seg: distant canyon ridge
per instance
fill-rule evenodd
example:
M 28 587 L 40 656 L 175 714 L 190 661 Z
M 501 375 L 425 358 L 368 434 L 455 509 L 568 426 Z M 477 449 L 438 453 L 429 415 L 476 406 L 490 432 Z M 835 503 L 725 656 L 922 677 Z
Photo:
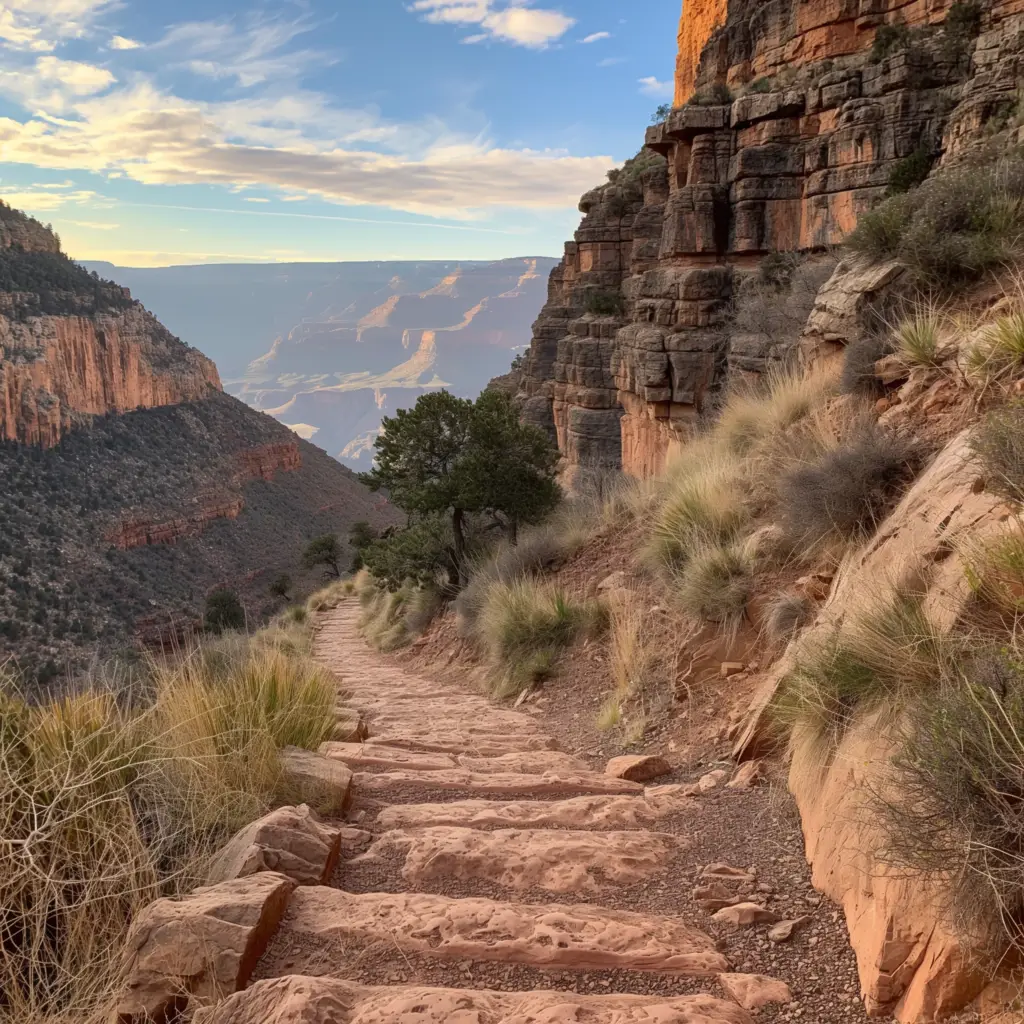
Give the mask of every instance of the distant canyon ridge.
M 369 469 L 382 417 L 413 405 L 422 392 L 443 387 L 462 397 L 476 397 L 492 377 L 506 373 L 515 356 L 529 347 L 532 325 L 547 297 L 548 277 L 558 260 L 526 256 L 494 262 L 371 262 L 209 265 L 142 269 L 92 262 L 83 265 L 127 288 L 173 332 L 210 357 L 219 367 L 225 391 L 273 417 L 353 469 Z

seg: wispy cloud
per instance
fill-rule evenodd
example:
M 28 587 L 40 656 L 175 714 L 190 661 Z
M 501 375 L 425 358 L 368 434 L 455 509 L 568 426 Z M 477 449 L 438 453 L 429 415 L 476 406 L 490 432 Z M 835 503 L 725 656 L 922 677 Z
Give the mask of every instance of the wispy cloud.
M 83 36 L 90 30 L 100 15 L 114 7 L 118 0 L 5 0 L 0 6 L 0 41 L 9 48 L 40 52 L 52 51 L 60 41 Z
M 120 51 L 125 51 L 138 49 L 142 47 L 142 43 L 136 40 L 120 35 L 115 35 L 108 44 L 110 49 Z
M 590 44 L 605 40 L 612 38 L 611 33 L 606 31 L 598 31 L 600 32 L 592 33 L 579 41 L 583 44 Z
M 671 81 L 661 81 L 653 76 L 643 78 L 639 79 L 640 91 L 646 95 L 659 99 L 669 99 L 673 97 L 674 93 L 674 83 Z
M 93 191 L 74 189 L 67 184 L 53 185 L 42 184 L 24 188 L 0 188 L 0 199 L 12 206 L 34 213 L 54 211 L 70 205 L 92 205 L 104 202 L 103 198 Z
M 422 15 L 424 20 L 431 23 L 479 26 L 482 31 L 465 38 L 464 42 L 475 43 L 493 40 L 533 48 L 542 49 L 561 39 L 575 23 L 575 19 L 557 10 L 530 8 L 523 5 L 523 0 L 440 0 L 414 0 L 409 9 Z
M 598 62 L 597 67 L 604 68 L 615 66 L 625 62 L 627 58 L 619 56 L 621 57 L 611 57 L 602 59 Z

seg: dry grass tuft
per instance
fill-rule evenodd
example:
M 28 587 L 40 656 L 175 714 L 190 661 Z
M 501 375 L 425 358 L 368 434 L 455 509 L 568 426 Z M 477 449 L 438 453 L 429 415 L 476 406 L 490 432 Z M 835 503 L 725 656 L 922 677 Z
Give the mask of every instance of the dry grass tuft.
M 137 911 L 156 897 L 190 889 L 203 880 L 207 859 L 229 836 L 271 807 L 280 784 L 279 748 L 290 743 L 314 749 L 333 729 L 336 682 L 308 659 L 284 653 L 279 637 L 262 637 L 247 644 L 238 639 L 195 651 L 180 661 L 151 666 L 152 702 L 121 700 L 109 691 L 94 689 L 39 705 L 30 705 L 9 687 L 0 691 L 0 1020 L 7 1024 L 53 1024 L 73 1021 L 94 1024 L 108 1020 L 126 926 Z

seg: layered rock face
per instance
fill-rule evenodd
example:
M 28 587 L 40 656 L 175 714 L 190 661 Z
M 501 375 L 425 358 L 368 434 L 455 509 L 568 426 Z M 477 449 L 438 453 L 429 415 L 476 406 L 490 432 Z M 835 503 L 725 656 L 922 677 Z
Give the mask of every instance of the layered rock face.
M 48 447 L 56 444 L 69 429 L 93 416 L 164 406 L 198 399 L 221 387 L 215 364 L 176 338 L 123 289 L 98 281 L 61 255 L 58 238 L 37 222 L 5 206 L 0 211 L 0 252 L 3 256 L 4 279 L 0 285 L 0 438 Z
M 788 356 L 794 338 L 741 329 L 732 316 L 735 299 L 756 281 L 765 255 L 777 252 L 815 254 L 841 241 L 884 192 L 900 161 L 919 153 L 934 161 L 950 159 L 977 142 L 999 110 L 1013 102 L 1020 79 L 1023 18 L 1003 2 L 981 4 L 978 24 L 943 26 L 946 6 L 821 5 L 787 2 L 747 11 L 747 4 L 709 1 L 687 6 L 681 29 L 677 100 L 687 101 L 646 134 L 646 151 L 613 180 L 582 198 L 584 221 L 550 280 L 549 300 L 536 326 L 521 393 L 525 417 L 554 435 L 574 474 L 621 469 L 641 477 L 659 470 L 673 445 L 683 443 L 729 374 L 756 374 Z M 883 24 L 921 25 L 917 31 L 889 28 L 890 44 L 871 49 L 876 34 Z

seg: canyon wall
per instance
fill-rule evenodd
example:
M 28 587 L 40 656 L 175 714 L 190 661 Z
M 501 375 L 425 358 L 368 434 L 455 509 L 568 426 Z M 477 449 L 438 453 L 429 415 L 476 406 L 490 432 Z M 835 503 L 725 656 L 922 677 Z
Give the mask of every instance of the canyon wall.
M 775 252 L 822 254 L 855 227 L 859 216 L 885 194 L 891 172 L 905 159 L 921 152 L 938 165 L 983 140 L 993 117 L 1014 104 L 1022 74 L 1023 17 L 1010 0 L 980 5 L 978 24 L 943 26 L 948 6 L 875 2 L 745 4 L 687 3 L 681 27 L 676 110 L 647 132 L 645 151 L 580 202 L 584 220 L 549 283 L 549 300 L 537 322 L 520 394 L 525 417 L 556 437 L 572 476 L 619 470 L 642 476 L 657 471 L 674 445 L 684 443 L 729 376 L 760 373 L 786 356 L 793 339 L 739 329 L 732 316 L 735 299 L 760 278 L 763 257 Z M 879 25 L 923 25 L 884 47 L 871 50 Z
M 61 253 L 58 237 L 37 221 L 0 204 L 0 262 L 3 271 L 0 289 L 0 439 L 51 447 L 71 428 L 96 416 L 164 406 L 199 399 L 222 386 L 214 363 L 175 337 L 122 288 L 92 276 Z

